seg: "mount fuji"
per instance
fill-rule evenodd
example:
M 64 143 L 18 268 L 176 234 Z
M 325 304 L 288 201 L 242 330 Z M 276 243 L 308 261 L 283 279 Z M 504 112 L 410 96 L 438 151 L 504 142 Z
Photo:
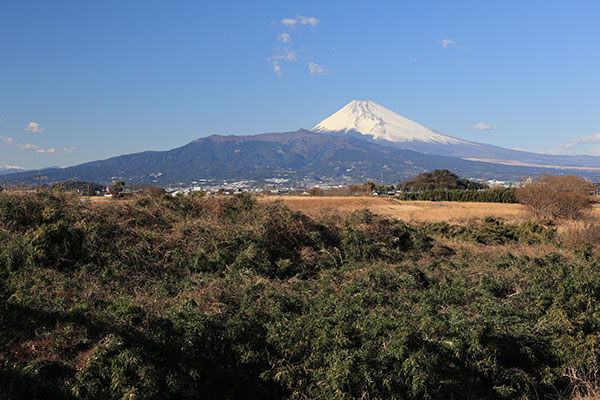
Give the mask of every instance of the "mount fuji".
M 468 141 L 440 133 L 408 119 L 372 101 L 366 101 L 354 100 L 312 128 L 312 132 L 340 135 L 351 135 L 361 137 L 382 144 L 425 153 L 462 158 L 466 160 L 509 165 L 544 168 L 600 170 L 600 157 L 594 156 L 565 156 L 541 154 L 508 149 L 492 145 Z
M 466 144 L 470 142 L 436 132 L 426 127 L 408 119 L 372 101 L 362 101 L 354 100 L 335 113 L 321 122 L 311 129 L 314 132 L 321 133 L 344 132 L 354 132 L 364 135 L 370 136 L 375 140 L 383 140 L 396 143 L 417 142 L 450 145 Z

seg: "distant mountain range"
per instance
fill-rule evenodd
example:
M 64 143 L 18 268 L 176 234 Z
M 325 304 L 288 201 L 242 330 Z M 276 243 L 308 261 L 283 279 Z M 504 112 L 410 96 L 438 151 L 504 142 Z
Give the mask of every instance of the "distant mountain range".
M 164 186 L 178 184 L 185 185 L 200 181 L 218 184 L 235 181 L 252 180 L 258 185 L 283 180 L 295 186 L 323 183 L 349 184 L 371 180 L 390 184 L 434 169 L 448 169 L 464 177 L 518 181 L 524 176 L 543 173 L 562 174 L 570 173 L 584 176 L 596 181 L 600 180 L 600 157 L 582 156 L 552 156 L 516 151 L 467 141 L 438 133 L 405 118 L 370 101 L 354 101 L 310 130 L 242 136 L 209 136 L 168 151 L 149 151 L 119 156 L 69 167 L 14 173 L 2 176 L 12 184 L 29 184 L 37 182 L 38 174 L 46 184 L 70 179 L 109 183 L 120 180 L 130 183 L 151 183 Z

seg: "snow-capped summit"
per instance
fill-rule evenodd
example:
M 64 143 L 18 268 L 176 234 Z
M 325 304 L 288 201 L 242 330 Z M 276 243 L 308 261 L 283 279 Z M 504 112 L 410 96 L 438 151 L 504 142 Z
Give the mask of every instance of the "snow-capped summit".
M 321 133 L 353 131 L 365 135 L 369 135 L 376 139 L 381 139 L 393 142 L 404 142 L 415 141 L 431 143 L 452 144 L 461 144 L 467 142 L 462 140 L 436 132 L 426 127 L 408 119 L 372 101 L 353 100 L 338 111 L 315 126 L 310 130 Z

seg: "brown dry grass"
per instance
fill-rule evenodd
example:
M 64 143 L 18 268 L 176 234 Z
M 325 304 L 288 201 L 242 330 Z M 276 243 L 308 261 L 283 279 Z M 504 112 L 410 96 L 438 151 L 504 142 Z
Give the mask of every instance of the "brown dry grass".
M 258 201 L 272 201 L 280 199 L 289 207 L 315 217 L 325 214 L 343 214 L 362 209 L 369 209 L 375 213 L 394 218 L 410 223 L 447 222 L 453 224 L 463 224 L 489 216 L 500 217 L 510 222 L 519 222 L 529 219 L 527 211 L 523 206 L 516 204 L 455 202 L 407 201 L 399 201 L 392 198 L 368 196 L 360 197 L 317 197 L 285 196 L 274 196 L 272 197 L 262 198 Z
M 281 200 L 292 209 L 299 211 L 313 217 L 335 214 L 344 214 L 361 209 L 368 209 L 375 213 L 400 220 L 409 223 L 422 223 L 445 222 L 458 225 L 467 224 L 485 217 L 490 216 L 501 218 L 510 223 L 518 223 L 531 219 L 531 215 L 525 207 L 519 204 L 484 203 L 466 202 L 399 201 L 393 198 L 369 196 L 343 197 L 276 196 L 260 197 L 258 201 L 270 201 Z M 600 204 L 594 204 L 591 214 L 585 220 L 600 220 Z M 562 225 L 572 227 L 572 223 L 559 222 L 559 232 Z

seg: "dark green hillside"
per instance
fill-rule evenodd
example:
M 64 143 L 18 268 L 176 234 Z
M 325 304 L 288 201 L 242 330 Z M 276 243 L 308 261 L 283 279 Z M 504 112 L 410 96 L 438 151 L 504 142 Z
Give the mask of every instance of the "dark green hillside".
M 286 208 L 282 203 L 257 203 L 250 197 L 141 197 L 129 202 L 112 201 L 106 204 L 89 204 L 63 193 L 48 191 L 30 195 L 0 193 L 0 399 L 526 399 L 559 399 L 599 387 L 596 373 L 600 360 L 600 257 L 595 247 L 563 241 L 551 224 L 525 223 L 513 226 L 492 218 L 462 228 L 443 224 L 413 226 L 377 216 L 365 210 L 342 217 L 331 216 L 316 220 Z
M 165 151 L 148 151 L 109 158 L 64 168 L 58 168 L 9 174 L 4 177 L 10 185 L 36 184 L 38 179 L 47 184 L 69 180 L 83 180 L 109 184 L 116 181 L 123 181 L 127 183 L 166 185 L 178 183 L 190 184 L 200 179 L 224 181 L 254 180 L 260 182 L 265 179 L 282 178 L 295 182 L 301 182 L 307 177 L 351 184 L 364 181 L 397 182 L 424 172 L 442 168 L 446 168 L 463 175 L 518 181 L 524 176 L 533 176 L 544 172 L 560 174 L 569 173 L 586 176 L 598 180 L 600 172 L 579 170 L 572 171 L 493 164 L 428 154 L 382 145 L 349 135 L 341 136 L 314 133 L 306 130 L 299 130 L 294 132 L 275 133 L 255 135 L 225 136 L 214 135 L 196 140 L 180 147 Z

